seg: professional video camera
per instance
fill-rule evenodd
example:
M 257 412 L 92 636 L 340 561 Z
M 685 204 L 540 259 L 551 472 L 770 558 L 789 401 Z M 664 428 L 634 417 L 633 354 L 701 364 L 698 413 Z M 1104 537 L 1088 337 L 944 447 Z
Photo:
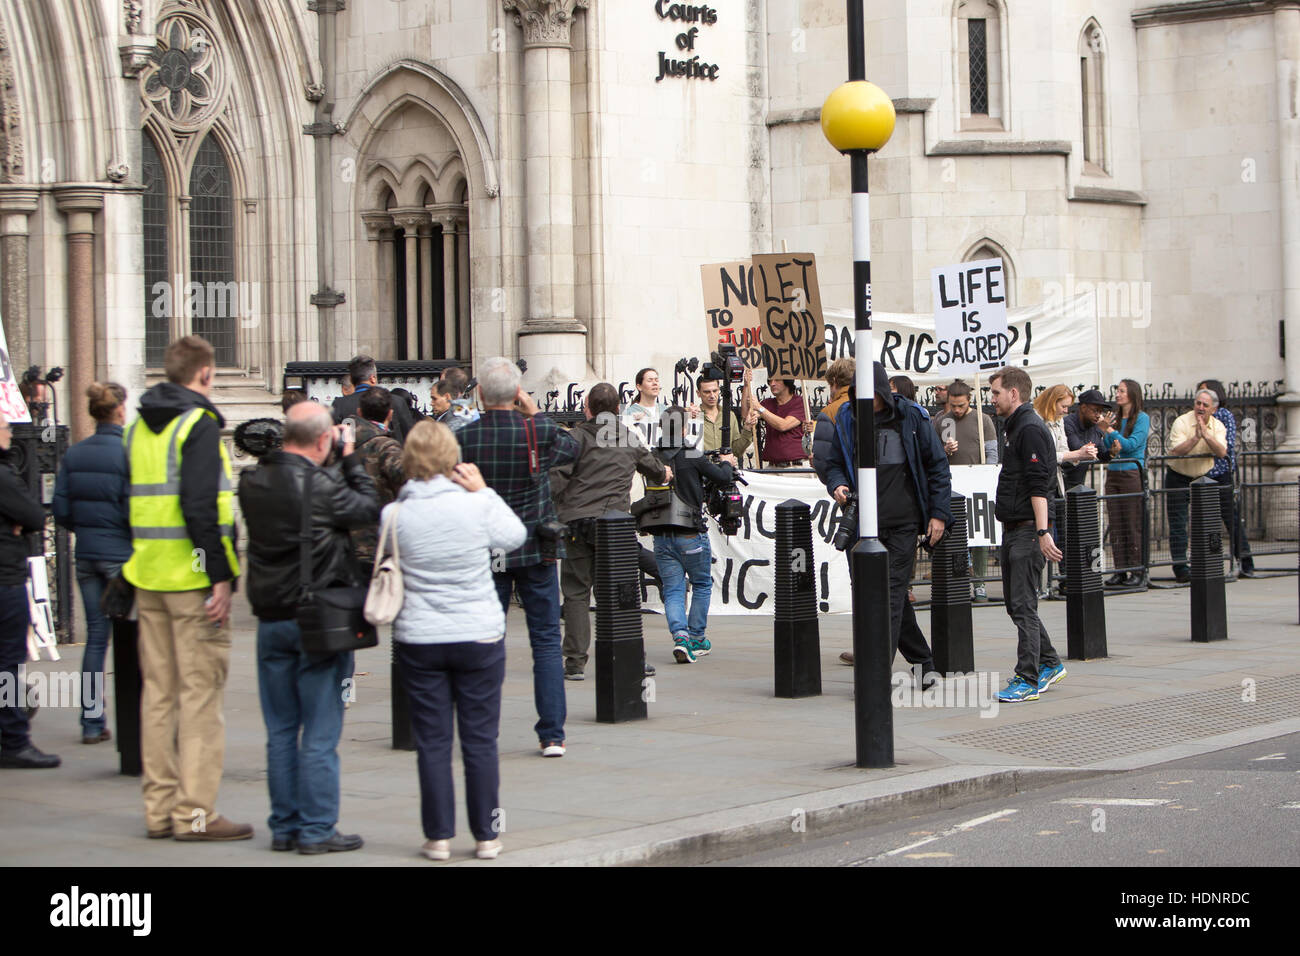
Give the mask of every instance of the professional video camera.
M 735 535 L 739 530 L 744 513 L 744 500 L 736 484 L 748 484 L 738 470 L 733 469 L 734 480 L 725 484 L 718 484 L 704 478 L 707 511 L 717 522 L 722 533 L 727 536 Z M 721 453 L 713 453 L 709 455 L 716 465 L 721 463 Z

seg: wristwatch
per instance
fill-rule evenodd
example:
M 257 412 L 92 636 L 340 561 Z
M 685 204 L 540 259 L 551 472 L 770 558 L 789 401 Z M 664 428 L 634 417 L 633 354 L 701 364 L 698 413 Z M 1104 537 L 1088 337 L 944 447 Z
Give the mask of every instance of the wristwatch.
M 1041 538 L 1043 536 L 1049 534 L 1049 529 L 1040 529 L 1036 531 L 1036 535 Z

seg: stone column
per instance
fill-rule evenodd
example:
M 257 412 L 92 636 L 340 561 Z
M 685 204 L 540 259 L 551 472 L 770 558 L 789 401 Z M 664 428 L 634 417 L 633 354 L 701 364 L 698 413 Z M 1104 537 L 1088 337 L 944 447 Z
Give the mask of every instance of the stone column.
M 3 283 L 0 287 L 0 314 L 3 318 L 10 362 L 16 377 L 20 378 L 30 363 L 28 287 L 28 248 L 29 238 L 28 217 L 37 209 L 39 193 L 35 188 L 0 186 L 0 252 Z
M 433 285 L 433 251 L 436 240 L 431 223 L 419 228 L 421 277 L 421 325 L 423 346 L 422 353 L 419 358 L 428 359 L 437 357 L 433 354 L 434 337 L 433 332 L 434 304 Z
M 519 333 L 519 353 L 530 364 L 524 380 L 532 386 L 584 379 L 586 369 L 585 346 L 586 327 L 575 318 L 574 291 L 571 74 L 570 30 L 574 11 L 587 8 L 590 0 L 504 0 L 505 9 L 513 13 L 524 34 L 525 196 L 528 255 L 528 311 Z
M 442 357 L 449 358 L 456 356 L 456 332 L 457 326 L 455 220 L 461 208 L 459 204 L 439 204 L 429 206 L 434 222 L 441 228 L 442 258 L 443 324 L 444 352 Z
M 64 419 L 72 425 L 71 441 L 75 442 L 94 434 L 94 425 L 87 410 L 85 391 L 95 378 L 95 334 L 94 215 L 104 207 L 102 190 L 91 186 L 55 187 L 56 206 L 67 216 L 67 239 L 68 383 L 63 402 Z
M 1300 92 L 1300 0 L 1296 2 L 1278 2 L 1274 9 L 1278 110 L 1279 194 L 1279 217 L 1281 225 L 1281 247 L 1286 394 L 1279 400 L 1286 410 L 1286 436 L 1282 450 L 1300 451 Z M 1289 471 L 1285 474 L 1279 473 L 1276 480 L 1293 481 L 1300 470 Z
M 458 322 L 458 335 L 455 354 L 459 359 L 470 362 L 472 353 L 470 338 L 471 319 L 470 302 L 470 262 L 468 220 L 467 214 L 462 214 L 456 218 L 457 274 L 456 291 Z
M 386 320 L 393 322 L 393 298 L 392 287 L 394 264 L 394 226 L 392 216 L 384 211 L 362 212 L 362 220 L 367 232 L 367 238 L 372 244 L 372 274 L 374 310 L 374 327 L 368 342 L 364 333 L 358 335 L 359 351 L 368 351 L 372 354 L 384 351 L 385 336 L 381 331 L 381 324 Z
M 418 235 L 420 229 L 429 227 L 431 220 L 428 213 L 421 209 L 399 208 L 392 211 L 396 226 L 404 230 L 406 266 L 405 271 L 406 333 L 406 359 L 419 359 L 419 326 L 420 320 Z

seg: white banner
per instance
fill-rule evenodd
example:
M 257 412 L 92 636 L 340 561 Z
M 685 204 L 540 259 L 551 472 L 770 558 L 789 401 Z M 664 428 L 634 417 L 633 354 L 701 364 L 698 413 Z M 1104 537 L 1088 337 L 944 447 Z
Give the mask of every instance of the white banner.
M 30 423 L 31 419 L 27 406 L 19 391 L 18 380 L 21 370 L 13 369 L 8 352 L 2 317 L 0 315 L 0 412 L 9 423 Z
M 1007 310 L 1006 343 L 999 348 L 1006 364 L 1023 366 L 1030 374 L 1036 389 L 1061 382 L 1076 390 L 1099 386 L 1096 298 L 1092 294 L 1050 301 L 1033 307 Z M 881 361 L 890 375 L 906 374 L 919 386 L 948 384 L 955 376 L 938 363 L 934 315 L 874 312 L 872 319 L 873 359 Z M 824 308 L 828 361 L 853 354 L 854 316 L 851 309 Z
M 710 605 L 710 615 L 772 615 L 777 504 L 792 498 L 810 506 L 813 535 L 814 570 L 819 609 L 824 613 L 851 613 L 851 594 L 847 558 L 831 543 L 842 512 L 815 475 L 791 475 L 745 472 L 748 485 L 740 487 L 746 504 L 740 531 L 732 537 L 723 537 L 712 520 L 709 524 L 714 581 Z M 953 468 L 955 490 L 973 500 L 968 507 L 971 546 L 994 546 L 1000 541 L 993 517 L 993 499 L 989 489 L 995 490 L 999 466 L 958 466 Z M 661 610 L 656 591 L 651 587 L 644 606 Z M 653 548 L 652 538 L 645 536 L 640 539 L 646 547 Z

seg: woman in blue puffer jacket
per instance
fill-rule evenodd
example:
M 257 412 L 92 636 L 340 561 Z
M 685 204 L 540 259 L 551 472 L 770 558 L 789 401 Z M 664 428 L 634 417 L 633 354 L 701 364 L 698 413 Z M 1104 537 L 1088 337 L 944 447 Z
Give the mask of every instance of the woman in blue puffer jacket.
M 53 511 L 56 522 L 76 535 L 75 559 L 77 579 L 83 599 L 87 624 L 87 641 L 82 663 L 82 743 L 91 744 L 112 739 L 105 723 L 104 664 L 112 625 L 100 611 L 100 599 L 109 581 L 116 577 L 133 552 L 129 516 L 129 470 L 123 442 L 123 430 L 126 414 L 126 389 L 115 383 L 95 383 L 87 389 L 90 414 L 97 424 L 95 434 L 68 448 L 57 475 Z
M 493 859 L 500 851 L 497 820 L 499 777 L 497 741 L 505 666 L 505 615 L 493 581 L 492 560 L 520 547 L 528 536 L 524 525 L 511 509 L 484 481 L 476 465 L 458 462 L 460 445 L 447 425 L 426 420 L 416 424 L 406 437 L 401 464 L 406 480 L 395 502 L 385 507 L 381 527 L 391 518 L 396 521 L 397 550 L 403 577 L 403 604 L 392 626 L 395 653 L 410 700 L 420 782 L 422 823 L 426 840 L 421 853 L 433 860 L 449 860 L 455 818 L 451 758 L 453 710 L 457 719 L 466 781 L 468 816 L 478 858 Z

